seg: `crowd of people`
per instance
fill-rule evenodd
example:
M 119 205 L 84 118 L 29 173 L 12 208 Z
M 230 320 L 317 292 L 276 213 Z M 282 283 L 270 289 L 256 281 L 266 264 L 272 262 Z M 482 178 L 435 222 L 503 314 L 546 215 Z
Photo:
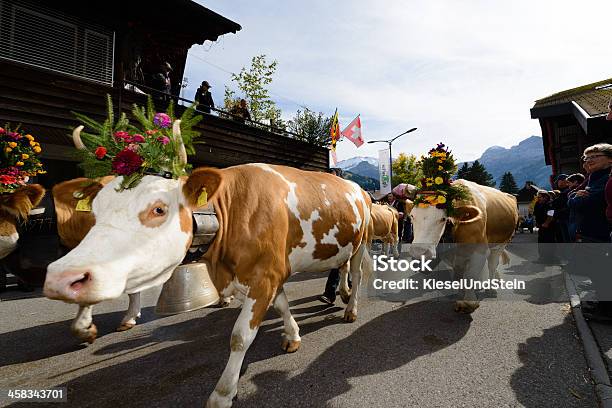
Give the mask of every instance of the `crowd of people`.
M 555 178 L 556 190 L 538 192 L 537 201 L 534 207 L 534 215 L 538 232 L 539 254 L 538 262 L 547 263 L 567 262 L 566 267 L 570 272 L 588 274 L 591 279 L 593 289 L 597 297 L 597 301 L 583 302 L 583 310 L 586 317 L 598 321 L 612 322 L 612 280 L 608 270 L 610 265 L 609 244 L 612 240 L 612 144 L 601 143 L 589 147 L 583 151 L 582 162 L 586 177 L 579 173 L 570 175 L 560 174 Z M 563 244 L 576 244 L 571 249 Z

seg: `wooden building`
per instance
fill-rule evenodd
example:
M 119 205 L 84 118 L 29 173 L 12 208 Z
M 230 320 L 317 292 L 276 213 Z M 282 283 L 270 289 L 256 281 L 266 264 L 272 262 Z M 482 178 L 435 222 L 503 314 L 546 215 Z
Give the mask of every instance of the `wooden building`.
M 539 120 L 542 132 L 546 164 L 552 165 L 553 177 L 561 173 L 571 174 L 582 171 L 580 159 L 585 148 L 594 144 L 603 142 L 612 143 L 612 122 L 605 119 L 608 112 L 608 104 L 612 97 L 612 78 L 603 81 L 560 92 L 537 101 L 531 111 L 531 118 Z
M 133 90 L 127 83 L 142 85 L 142 90 L 153 86 L 153 77 L 165 61 L 171 65 L 172 95 L 178 95 L 189 48 L 193 45 L 217 40 L 220 35 L 239 32 L 240 25 L 190 0 L 175 0 L 169 2 L 138 0 L 95 0 L 87 1 L 65 0 L 54 2 L 39 0 L 0 0 L 0 126 L 7 122 L 18 124 L 41 140 L 48 175 L 39 181 L 48 186 L 56 182 L 81 175 L 74 160 L 74 150 L 69 135 L 72 128 L 78 124 L 72 112 L 79 112 L 100 120 L 105 114 L 105 95 L 110 94 L 116 107 L 129 112 L 133 103 L 145 104 L 146 96 Z M 199 130 L 205 143 L 196 147 L 197 155 L 189 160 L 194 164 L 221 167 L 250 162 L 262 162 L 282 164 L 308 169 L 325 170 L 329 165 L 328 150 L 296 140 L 284 132 L 273 132 L 260 126 L 253 126 L 214 115 L 205 114 Z

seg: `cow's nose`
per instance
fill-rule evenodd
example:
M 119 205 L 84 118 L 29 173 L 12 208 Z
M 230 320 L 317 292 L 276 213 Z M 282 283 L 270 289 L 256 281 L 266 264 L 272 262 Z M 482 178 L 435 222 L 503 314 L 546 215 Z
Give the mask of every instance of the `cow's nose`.
M 409 253 L 413 258 L 417 258 L 423 256 L 427 259 L 432 259 L 436 257 L 436 253 L 435 248 L 430 245 L 420 244 L 413 244 L 415 243 L 409 245 Z
M 46 297 L 53 299 L 72 301 L 75 301 L 87 288 L 91 284 L 92 278 L 92 274 L 88 269 L 82 270 L 75 269 L 73 270 L 66 270 L 56 277 L 48 277 L 45 282 L 43 292 Z

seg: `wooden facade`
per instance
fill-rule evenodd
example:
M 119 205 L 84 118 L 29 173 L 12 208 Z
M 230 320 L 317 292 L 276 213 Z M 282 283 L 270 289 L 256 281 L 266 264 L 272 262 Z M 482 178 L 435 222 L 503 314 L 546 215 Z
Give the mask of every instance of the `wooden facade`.
M 219 35 L 239 30 L 240 26 L 188 0 L 177 1 L 169 15 L 177 18 L 183 13 L 190 14 L 186 19 L 191 25 L 181 31 L 177 21 L 169 27 L 176 30 L 171 35 L 165 30 L 160 36 L 158 27 L 144 23 L 149 18 L 156 22 L 151 15 L 156 9 L 151 2 L 136 0 L 130 3 L 130 7 L 111 7 L 117 0 L 84 2 L 60 1 L 62 9 L 55 10 L 62 15 L 70 11 L 83 18 L 84 14 L 93 15 L 99 9 L 100 20 L 95 23 L 105 25 L 115 33 L 114 52 L 114 82 L 106 83 L 4 58 L 0 49 L 0 126 L 7 122 L 18 124 L 38 138 L 43 148 L 42 158 L 49 173 L 38 181 L 47 186 L 79 175 L 70 135 L 71 130 L 78 124 L 72 112 L 79 112 L 96 119 L 102 119 L 106 113 L 105 96 L 110 94 L 116 107 L 129 113 L 134 103 L 144 105 L 147 96 L 125 89 L 123 81 L 116 78 L 136 79 L 126 73 L 135 71 L 134 62 L 141 64 L 144 57 L 156 62 L 167 60 L 174 66 L 174 77 L 182 78 L 187 51 L 191 45 L 209 40 L 214 41 Z M 222 167 L 251 162 L 275 163 L 311 170 L 327 170 L 329 162 L 327 149 L 301 142 L 285 134 L 273 133 L 262 128 L 204 113 L 204 119 L 199 126 L 204 144 L 196 145 L 197 154 L 189 160 L 196 166 L 209 166 Z M 165 46 L 155 43 L 152 49 L 146 49 L 146 39 L 165 39 Z M 138 44 L 139 55 L 134 54 L 131 42 L 136 36 L 144 40 Z M 0 10 L 14 4 L 14 0 L 0 0 Z M 120 17 L 103 13 L 107 8 L 118 15 L 118 10 L 126 10 Z M 139 3 L 146 18 L 136 19 Z M 172 79 L 177 87 L 180 81 Z
M 608 104 L 612 96 L 612 78 L 603 81 L 564 91 L 539 100 L 531 110 L 531 117 L 539 120 L 542 133 L 546 164 L 552 165 L 553 177 L 562 173 L 570 174 L 583 171 L 580 159 L 585 148 L 598 143 L 612 143 L 612 121 L 606 121 L 605 117 L 608 112 Z

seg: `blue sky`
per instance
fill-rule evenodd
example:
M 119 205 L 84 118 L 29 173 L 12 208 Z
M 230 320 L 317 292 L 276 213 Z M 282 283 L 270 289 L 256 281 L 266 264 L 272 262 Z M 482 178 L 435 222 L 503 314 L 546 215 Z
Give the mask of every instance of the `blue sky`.
M 537 120 L 530 119 L 529 111 L 535 100 L 562 90 L 612 77 L 612 34 L 602 22 L 612 14 L 612 2 L 600 0 L 581 2 L 561 0 L 519 0 L 511 1 L 480 0 L 452 1 L 448 0 L 374 1 L 359 0 L 311 1 L 246 1 L 196 0 L 206 7 L 239 23 L 244 28 L 236 34 L 224 35 L 217 42 L 191 47 L 185 73 L 191 83 L 184 96 L 192 97 L 199 83 L 205 79 L 211 82 L 214 101 L 222 105 L 224 85 L 231 85 L 230 73 L 249 65 L 252 56 L 263 54 L 279 62 L 270 92 L 287 119 L 302 106 L 331 115 L 338 108 L 342 128 L 360 113 L 365 140 L 388 139 L 415 126 L 418 130 L 399 139 L 393 145 L 394 155 L 403 152 L 421 155 L 440 140 L 449 145 L 460 161 L 476 159 L 490 145 L 510 146 L 531 135 L 542 135 Z M 338 144 L 338 160 L 358 156 L 377 156 L 382 144 L 367 144 L 358 149 L 347 140 Z

